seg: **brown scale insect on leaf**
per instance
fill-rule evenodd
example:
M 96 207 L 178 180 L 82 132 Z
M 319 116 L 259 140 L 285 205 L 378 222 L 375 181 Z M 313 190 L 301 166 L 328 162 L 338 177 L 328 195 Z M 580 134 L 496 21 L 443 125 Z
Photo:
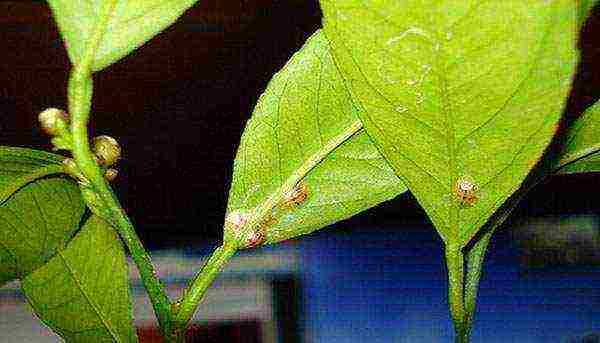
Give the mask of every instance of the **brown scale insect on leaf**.
M 246 248 L 252 248 L 256 247 L 260 245 L 265 241 L 266 235 L 266 231 L 261 228 L 257 229 L 259 230 L 254 231 L 248 235 L 247 241 L 245 247 Z
M 305 182 L 299 181 L 293 189 L 285 194 L 283 201 L 283 207 L 289 209 L 297 206 L 305 202 L 309 195 L 309 191 L 308 187 Z
M 270 215 L 260 223 L 258 227 L 255 231 L 248 235 L 248 238 L 246 246 L 248 248 L 253 248 L 263 244 L 265 242 L 269 228 L 277 223 L 277 219 L 271 215 Z
M 472 181 L 468 179 L 465 178 L 457 180 L 454 188 L 454 192 L 456 197 L 462 206 L 467 206 L 469 207 L 474 205 L 478 199 L 477 193 L 478 189 L 477 185 Z

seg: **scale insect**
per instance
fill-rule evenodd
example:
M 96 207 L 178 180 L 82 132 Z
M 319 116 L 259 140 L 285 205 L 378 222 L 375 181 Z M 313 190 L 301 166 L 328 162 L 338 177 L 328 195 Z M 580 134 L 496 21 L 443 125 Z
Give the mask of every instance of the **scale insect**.
M 295 187 L 284 195 L 283 202 L 283 206 L 286 208 L 292 208 L 301 204 L 305 202 L 309 196 L 309 189 L 305 182 L 300 181 Z
M 266 218 L 261 221 L 256 229 L 255 229 L 248 235 L 246 247 L 248 248 L 252 248 L 256 247 L 265 243 L 269 229 L 277 223 L 277 219 L 270 213 Z
M 252 231 L 248 236 L 247 239 L 246 243 L 245 248 L 254 248 L 264 243 L 266 239 L 266 235 L 267 233 L 265 228 L 262 227 L 257 230 Z
M 487 197 L 486 192 L 482 189 L 479 186 L 473 179 L 467 176 L 461 176 L 453 185 L 451 191 L 446 194 L 433 204 L 432 209 L 434 212 L 443 209 L 449 209 L 452 205 L 452 203 L 458 203 L 462 209 L 466 209 L 475 206 L 478 202 Z
M 477 185 L 471 180 L 467 178 L 458 179 L 454 186 L 454 194 L 456 198 L 462 206 L 469 207 L 473 206 L 477 202 L 478 198 L 478 193 L 479 189 Z

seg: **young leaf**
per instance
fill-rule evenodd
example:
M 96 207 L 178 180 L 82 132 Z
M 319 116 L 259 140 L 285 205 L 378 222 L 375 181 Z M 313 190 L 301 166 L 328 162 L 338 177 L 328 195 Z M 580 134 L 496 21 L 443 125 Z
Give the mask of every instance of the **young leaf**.
M 326 34 L 330 42 L 335 59 L 357 104 L 366 130 L 424 208 L 447 244 L 464 247 L 495 210 L 515 191 L 538 160 L 554 134 L 569 87 L 576 59 L 575 40 L 577 31 L 577 6 L 572 0 L 540 1 L 476 1 L 472 0 L 363 2 L 358 0 L 323 1 Z
M 146 42 L 170 25 L 198 0 L 122 0 L 117 2 L 107 28 L 98 47 L 92 67 L 93 71 L 98 71 L 114 63 Z M 72 63 L 76 65 L 81 59 L 98 19 L 97 14 L 103 1 L 83 0 L 79 1 L 59 0 L 47 0 L 60 30 Z
M 21 148 L 0 147 L 0 285 L 15 278 L 23 277 L 49 260 L 58 250 L 63 248 L 77 229 L 85 208 L 80 192 L 75 182 L 58 174 L 62 172 L 61 161 L 63 157 L 45 152 Z
M 22 289 L 39 318 L 53 330 L 68 342 L 136 342 L 137 338 L 133 325 L 133 317 L 128 278 L 128 265 L 122 245 L 115 231 L 99 217 L 92 216 L 64 251 L 60 251 L 49 262 L 26 277 L 22 282 Z
M 321 32 L 317 31 L 271 81 L 258 103 L 245 129 L 234 165 L 234 172 L 228 207 L 228 222 L 236 224 L 246 224 L 253 227 L 247 230 L 259 230 L 261 235 L 266 233 L 266 243 L 272 243 L 309 233 L 322 227 L 348 217 L 398 195 L 406 190 L 363 130 L 349 95 L 330 55 L 328 43 Z
M 561 157 L 557 163 L 558 174 L 594 172 L 600 172 L 600 101 L 587 110 L 569 129 L 565 145 Z

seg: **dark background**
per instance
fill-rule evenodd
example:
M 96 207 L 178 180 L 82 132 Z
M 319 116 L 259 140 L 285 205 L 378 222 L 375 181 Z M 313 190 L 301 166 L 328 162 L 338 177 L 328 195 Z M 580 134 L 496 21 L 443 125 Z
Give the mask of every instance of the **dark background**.
M 254 104 L 272 76 L 320 25 L 321 16 L 317 1 L 296 0 L 276 1 L 263 0 L 233 1 L 203 0 L 185 14 L 178 22 L 130 56 L 96 75 L 92 127 L 93 134 L 108 134 L 118 139 L 124 148 L 124 157 L 118 165 L 119 176 L 114 186 L 126 210 L 134 222 L 143 241 L 152 248 L 170 247 L 189 249 L 220 239 L 234 157 L 246 120 L 250 117 Z M 66 85 L 69 61 L 47 7 L 42 1 L 0 2 L 0 144 L 50 150 L 49 139 L 40 132 L 36 114 L 48 107 L 66 108 Z M 600 175 L 555 177 L 536 188 L 520 205 L 509 222 L 528 216 L 541 216 L 551 214 L 597 214 L 600 207 Z M 596 10 L 592 20 L 588 21 L 580 40 L 583 56 L 567 111 L 575 116 L 598 98 L 600 93 L 600 11 Z M 383 227 L 393 224 L 427 224 L 427 218 L 411 195 L 407 194 L 336 225 L 337 232 L 365 225 Z

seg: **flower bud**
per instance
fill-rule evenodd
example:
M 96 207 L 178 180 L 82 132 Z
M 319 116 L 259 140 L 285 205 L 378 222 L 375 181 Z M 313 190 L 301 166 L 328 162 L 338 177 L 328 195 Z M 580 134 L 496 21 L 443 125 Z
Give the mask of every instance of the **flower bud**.
M 44 132 L 49 135 L 54 136 L 62 135 L 63 133 L 67 131 L 69 120 L 68 114 L 64 111 L 59 109 L 53 108 L 49 108 L 39 113 L 38 119 Z
M 92 142 L 92 149 L 94 153 L 98 159 L 98 163 L 103 166 L 111 166 L 117 162 L 121 155 L 121 149 L 117 141 L 113 138 L 109 136 L 103 135 L 94 138 Z

